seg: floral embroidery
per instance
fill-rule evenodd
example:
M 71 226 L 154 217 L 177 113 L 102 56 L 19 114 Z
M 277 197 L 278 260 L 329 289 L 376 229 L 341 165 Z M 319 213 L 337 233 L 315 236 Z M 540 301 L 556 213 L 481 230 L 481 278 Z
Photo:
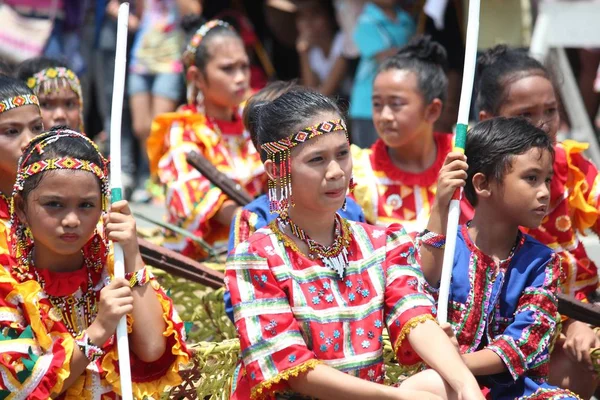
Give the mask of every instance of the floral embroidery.
M 362 328 L 357 328 L 356 330 L 356 334 L 359 336 L 363 336 L 364 334 L 364 329 Z

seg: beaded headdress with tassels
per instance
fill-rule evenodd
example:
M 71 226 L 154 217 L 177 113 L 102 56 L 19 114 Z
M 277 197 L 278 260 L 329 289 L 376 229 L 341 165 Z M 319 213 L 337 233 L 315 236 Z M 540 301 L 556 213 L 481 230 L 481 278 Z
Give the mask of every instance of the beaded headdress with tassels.
M 271 213 L 278 213 L 281 219 L 286 220 L 289 208 L 294 206 L 291 179 L 291 149 L 315 137 L 328 133 L 339 131 L 343 131 L 347 134 L 347 129 L 343 119 L 336 119 L 322 122 L 304 129 L 286 138 L 277 141 L 265 143 L 260 148 L 265 151 L 269 160 L 277 167 L 273 169 L 275 176 L 269 179 L 268 184 L 269 209 Z
M 78 128 L 83 133 L 83 104 L 82 89 L 80 81 L 77 75 L 71 69 L 63 67 L 50 67 L 42 70 L 29 77 L 26 82 L 28 87 L 37 95 L 43 94 L 46 95 L 55 92 L 63 87 L 68 87 L 77 95 L 79 103 L 80 125 Z
M 101 154 L 95 143 L 81 133 L 67 129 L 57 129 L 42 134 L 31 140 L 23 152 L 18 164 L 17 178 L 14 186 L 10 209 L 11 217 L 11 236 L 13 248 L 13 253 L 17 259 L 18 264 L 14 273 L 18 279 L 35 279 L 29 268 L 30 260 L 34 244 L 30 229 L 21 221 L 15 209 L 15 202 L 16 196 L 22 193 L 26 181 L 33 176 L 47 171 L 58 170 L 79 170 L 93 173 L 99 180 L 101 184 L 101 198 L 102 216 L 108 212 L 110 191 L 108 176 L 108 162 Z M 34 154 L 41 155 L 45 152 L 51 150 L 52 144 L 67 138 L 72 138 L 84 141 L 94 148 L 101 161 L 100 166 L 90 161 L 67 156 L 54 158 L 43 158 L 34 162 L 29 162 Z M 108 242 L 104 234 L 96 231 L 92 237 L 82 249 L 86 265 L 96 271 L 100 271 L 104 266 L 108 253 Z
M 232 26 L 226 22 L 219 20 L 212 20 L 202 25 L 195 33 L 194 33 L 183 54 L 183 62 L 186 72 L 191 66 L 195 65 L 195 59 L 197 50 L 200 44 L 209 31 L 219 26 L 233 30 Z M 198 95 L 193 82 L 187 82 L 187 96 L 188 105 L 192 105 L 196 103 L 196 98 Z

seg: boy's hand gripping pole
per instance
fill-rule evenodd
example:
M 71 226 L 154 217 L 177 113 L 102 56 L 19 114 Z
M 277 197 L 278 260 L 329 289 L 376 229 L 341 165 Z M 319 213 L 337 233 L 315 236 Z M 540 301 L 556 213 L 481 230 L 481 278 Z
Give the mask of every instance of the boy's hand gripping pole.
M 477 53 L 477 47 L 479 31 L 480 0 L 470 0 L 469 5 L 464 70 L 456 131 L 454 151 L 464 152 L 465 147 L 475 72 Z M 438 302 L 438 322 L 447 323 L 449 294 L 454 258 L 460 213 L 460 204 L 463 190 L 457 190 L 450 202 L 446 233 L 446 239 Z
M 115 64 L 110 129 L 110 153 L 111 163 L 110 167 L 111 201 L 113 203 L 122 199 L 121 160 L 121 130 L 125 80 L 127 49 L 127 41 L 129 10 L 129 3 L 124 3 L 119 6 Z M 119 321 L 116 332 L 117 338 L 118 357 L 122 399 L 129 400 L 133 399 L 132 390 L 131 373 L 129 353 L 129 347 L 126 316 Z M 116 242 L 114 248 L 114 277 L 121 278 L 125 277 L 124 257 L 123 248 Z

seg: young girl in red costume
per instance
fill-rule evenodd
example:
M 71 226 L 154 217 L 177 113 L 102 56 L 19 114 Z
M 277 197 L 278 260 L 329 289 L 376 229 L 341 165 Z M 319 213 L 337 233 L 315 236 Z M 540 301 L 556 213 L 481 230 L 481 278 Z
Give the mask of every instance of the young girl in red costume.
M 120 382 L 114 332 L 121 317 L 127 315 L 130 339 L 130 354 L 134 397 L 157 396 L 181 381 L 178 370 L 189 362 L 183 325 L 173 308 L 173 304 L 143 264 L 137 244 L 135 222 L 126 201 L 115 202 L 108 211 L 108 194 L 107 163 L 93 143 L 82 134 L 59 127 L 32 140 L 24 150 L 20 160 L 11 206 L 11 233 L 14 237 L 13 248 L 14 257 L 0 257 L 0 289 L 1 315 L 0 398 L 15 392 L 28 399 L 69 398 L 92 398 L 115 399 L 120 393 Z M 113 265 L 109 250 L 111 240 L 121 243 L 125 256 L 126 279 L 113 277 Z M 103 225 L 97 228 L 102 217 Z
M 353 148 L 355 189 L 354 196 L 358 204 L 363 208 L 367 221 L 374 224 L 385 225 L 396 222 L 402 223 L 409 232 L 419 231 L 426 226 L 434 199 L 437 177 L 446 156 L 452 149 L 452 134 L 434 132 L 434 124 L 440 117 L 447 94 L 447 78 L 444 71 L 446 63 L 446 53 L 442 46 L 426 37 L 416 37 L 396 54 L 383 62 L 374 81 L 373 94 L 373 120 L 380 139 L 369 149 Z
M 352 162 L 345 123 L 338 108 L 333 101 L 316 92 L 302 89 L 288 92 L 257 110 L 258 141 L 261 146 L 261 155 L 270 178 L 268 193 L 271 211 L 278 213 L 277 218 L 238 245 L 227 260 L 226 283 L 231 293 L 235 323 L 241 346 L 241 362 L 235 377 L 232 399 L 281 399 L 296 398 L 343 399 L 415 399 L 438 398 L 483 399 L 479 387 L 448 338 L 435 321 L 432 299 L 425 294 L 419 263 L 419 255 L 409 235 L 399 224 L 385 228 L 347 220 L 336 212 L 344 205 L 347 191 L 351 184 Z M 387 328 L 399 364 L 412 365 L 422 360 L 431 368 L 410 377 L 398 387 L 384 386 L 383 331 Z
M 155 119 L 148 145 L 151 173 L 156 174 L 165 187 L 169 222 L 181 226 L 212 245 L 226 245 L 231 221 L 238 206 L 185 161 L 186 154 L 192 151 L 200 153 L 220 170 L 242 186 L 252 195 L 260 194 L 264 188 L 264 172 L 258 153 L 251 142 L 240 115 L 240 105 L 246 97 L 249 85 L 249 61 L 242 41 L 236 32 L 227 24 L 221 21 L 213 20 L 201 26 L 191 40 L 184 55 L 189 91 L 188 105 L 179 112 L 161 115 Z M 203 258 L 205 252 L 191 241 L 181 237 L 167 236 L 165 245 L 193 258 Z M 198 104 L 198 95 L 202 96 L 202 103 Z
M 554 175 L 551 185 L 550 203 L 548 213 L 539 228 L 529 230 L 529 234 L 559 254 L 567 278 L 562 285 L 563 292 L 583 301 L 598 287 L 598 273 L 596 265 L 590 260 L 579 237 L 588 229 L 600 234 L 600 179 L 596 166 L 582 154 L 588 145 L 571 140 L 555 144 Z M 497 116 L 522 116 L 539 126 L 555 141 L 559 124 L 558 102 L 551 77 L 547 69 L 524 51 L 499 46 L 483 54 L 478 63 L 479 77 L 477 104 L 480 111 L 479 116 L 482 121 Z M 563 322 L 562 335 L 552 353 L 550 371 L 550 383 L 570 389 L 584 398 L 590 398 L 599 382 L 593 373 L 590 349 L 600 347 L 600 340 L 587 324 L 570 319 Z
M 42 118 L 40 112 L 38 99 L 24 83 L 4 75 L 0 75 L 0 254 L 5 254 L 9 252 L 8 238 L 10 230 L 10 215 L 9 211 L 10 197 L 16 177 L 18 159 L 22 153 L 22 148 L 35 136 L 43 132 Z

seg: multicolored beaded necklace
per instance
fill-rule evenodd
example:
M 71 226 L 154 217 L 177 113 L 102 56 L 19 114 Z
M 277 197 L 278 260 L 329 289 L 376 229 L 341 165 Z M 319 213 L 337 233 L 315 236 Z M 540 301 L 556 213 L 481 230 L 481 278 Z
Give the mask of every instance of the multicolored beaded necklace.
M 62 321 L 70 334 L 74 337 L 89 327 L 95 319 L 98 310 L 97 305 L 97 295 L 93 288 L 94 287 L 90 266 L 86 259 L 83 268 L 86 268 L 88 279 L 86 291 L 80 298 L 74 295 L 60 296 L 54 296 L 47 294 L 48 299 L 53 307 L 53 312 L 58 313 Z M 45 292 L 45 281 L 34 268 L 35 279 L 40 285 Z
M 315 241 L 308 236 L 304 230 L 297 225 L 288 217 L 285 221 L 289 225 L 294 236 L 295 236 L 307 244 L 309 251 L 308 255 L 310 259 L 314 259 L 319 258 L 325 266 L 335 271 L 340 279 L 344 278 L 346 268 L 349 262 L 348 259 L 349 253 L 348 249 L 351 241 L 350 228 L 348 222 L 336 213 L 334 232 L 334 242 L 329 246 L 325 246 Z

